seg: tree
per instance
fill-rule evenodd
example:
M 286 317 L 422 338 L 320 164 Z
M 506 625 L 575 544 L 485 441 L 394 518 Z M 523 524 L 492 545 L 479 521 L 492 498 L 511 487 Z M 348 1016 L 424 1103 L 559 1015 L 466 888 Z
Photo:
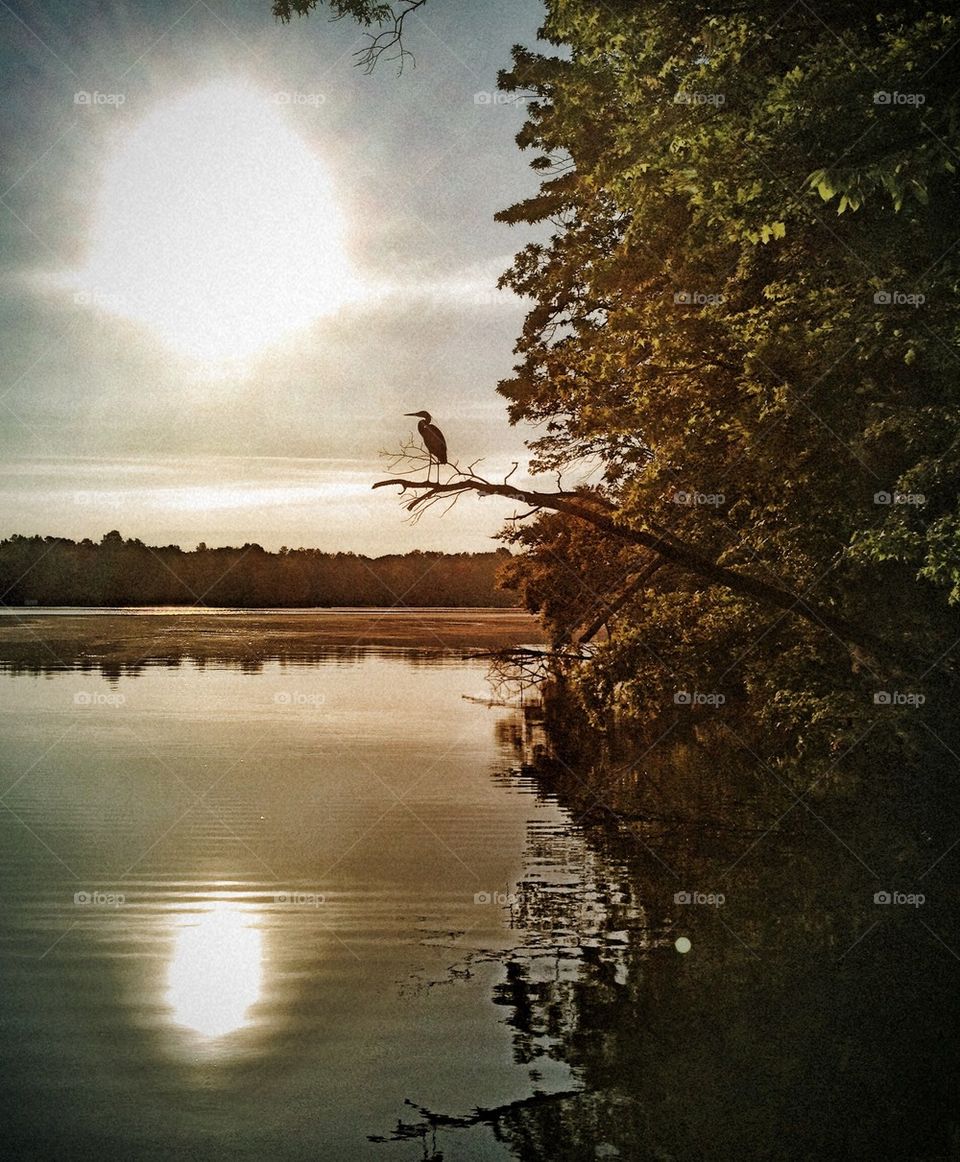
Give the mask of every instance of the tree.
M 641 528 L 619 522 L 616 507 L 600 494 L 589 490 L 543 492 L 490 481 L 473 473 L 456 470 L 452 479 L 445 482 L 419 481 L 401 477 L 378 481 L 373 488 L 396 486 L 404 493 L 412 490 L 416 495 L 405 504 L 412 513 L 442 498 L 459 496 L 469 492 L 484 496 L 501 496 L 533 506 L 530 515 L 546 510 L 570 517 L 606 535 L 603 541 L 578 536 L 583 558 L 589 562 L 589 583 L 576 587 L 594 599 L 586 611 L 595 614 L 597 601 L 604 602 L 596 590 L 605 588 L 596 553 L 615 549 L 618 542 L 640 546 L 707 582 L 714 582 L 738 594 L 800 616 L 838 635 L 841 640 L 894 656 L 900 651 L 891 643 L 862 627 L 783 588 L 746 573 L 728 569 L 681 541 L 666 528 Z M 541 519 L 532 536 L 529 530 L 508 533 L 509 539 L 540 547 L 548 544 L 553 573 L 561 562 L 559 544 L 577 537 L 569 522 Z M 559 603 L 556 614 L 550 619 L 556 632 L 570 615 L 569 601 Z M 511 579 L 530 592 L 522 564 L 518 564 Z M 622 583 L 630 558 L 611 574 L 616 584 Z M 579 625 L 585 611 L 574 603 L 577 620 L 569 624 L 568 630 Z M 536 610 L 543 611 L 543 602 L 536 601 Z M 565 567 L 572 574 L 573 563 Z
M 378 0 L 274 0 L 271 11 L 280 22 L 289 23 L 294 15 L 305 16 L 319 7 L 329 7 L 334 21 L 348 16 L 367 29 L 375 25 L 380 31 L 368 34 L 368 43 L 356 53 L 357 61 L 367 72 L 371 72 L 382 57 L 398 62 L 398 72 L 402 72 L 405 61 L 412 58 L 412 54 L 403 43 L 404 24 L 409 15 L 424 5 L 427 0 L 401 0 L 397 3 L 385 3 Z
M 98 546 L 88 539 L 78 544 L 68 539 L 14 536 L 0 542 L 0 595 L 6 605 L 19 605 L 30 599 L 44 605 L 159 605 L 172 604 L 268 608 L 347 605 L 376 605 L 511 606 L 513 599 L 495 586 L 496 569 L 511 555 L 505 550 L 472 554 L 406 554 L 371 558 L 342 553 L 330 554 L 311 549 L 282 550 L 274 555 L 253 542 L 239 547 L 208 548 L 202 541 L 192 553 L 174 545 L 152 547 L 135 538 L 125 539 L 115 530 L 105 535 Z
M 500 284 L 534 300 L 518 342 L 515 375 L 499 385 L 512 421 L 536 424 L 533 469 L 570 472 L 586 462 L 599 469 L 599 483 L 574 495 L 451 477 L 448 490 L 507 496 L 531 506 L 532 524 L 515 523 L 505 536 L 526 550 L 508 577 L 562 642 L 594 628 L 605 605 L 608 637 L 578 668 L 574 680 L 586 703 L 641 721 L 660 716 L 679 684 L 728 689 L 750 704 L 753 722 L 781 741 L 810 746 L 810 731 L 830 753 L 863 722 L 869 687 L 956 668 L 951 648 L 960 638 L 960 393 L 956 373 L 958 242 L 956 19 L 945 0 L 917 8 L 899 0 L 870 7 L 843 0 L 825 18 L 808 7 L 655 0 L 548 0 L 543 35 L 562 55 L 518 49 L 500 87 L 527 97 L 528 119 L 517 139 L 542 181 L 538 193 L 497 215 L 510 226 L 553 224 L 550 241 L 525 245 Z M 396 482 L 427 503 L 439 498 L 418 480 Z
M 553 238 L 523 249 L 502 283 L 535 300 L 519 340 L 516 375 L 500 385 L 514 421 L 536 422 L 545 433 L 533 445 L 540 469 L 569 469 L 587 457 L 602 468 L 601 492 L 620 526 L 670 534 L 722 566 L 797 594 L 797 612 L 814 602 L 916 657 L 915 678 L 960 637 L 956 603 L 960 593 L 960 395 L 957 384 L 957 104 L 951 56 L 958 31 L 949 5 L 881 4 L 879 11 L 848 3 L 832 8 L 827 23 L 804 6 L 629 3 L 549 3 L 544 36 L 569 50 L 568 60 L 517 49 L 502 87 L 533 96 L 518 143 L 537 152 L 532 164 L 544 175 L 539 194 L 498 215 L 507 224 L 553 222 Z M 759 719 L 800 732 L 816 721 L 833 742 L 851 723 L 851 665 L 824 627 L 855 643 L 857 639 L 823 617 L 770 619 L 743 590 L 662 568 L 610 621 L 611 638 L 581 674 L 584 683 L 640 717 L 683 682 L 718 683 L 749 694 Z M 556 524 L 543 520 L 525 533 L 528 599 L 537 606 L 544 565 L 556 551 Z M 885 680 L 884 667 L 854 651 L 854 669 L 867 664 Z M 829 665 L 834 683 L 814 680 Z M 568 609 L 554 624 L 577 620 Z

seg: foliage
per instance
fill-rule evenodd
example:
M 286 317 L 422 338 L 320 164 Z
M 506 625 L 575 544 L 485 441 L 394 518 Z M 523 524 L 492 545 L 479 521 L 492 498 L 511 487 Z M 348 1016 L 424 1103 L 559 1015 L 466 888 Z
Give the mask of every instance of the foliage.
M 374 27 L 377 31 L 368 33 L 366 45 L 355 53 L 356 62 L 371 73 L 382 57 L 398 63 L 398 72 L 402 73 L 405 61 L 413 55 L 406 47 L 404 41 L 404 24 L 407 17 L 425 4 L 427 0 L 398 0 L 394 3 L 377 0 L 274 0 L 272 10 L 275 17 L 283 23 L 289 23 L 294 15 L 305 16 L 319 8 L 328 7 L 333 21 L 348 17 L 367 29 Z
M 832 626 L 760 604 L 746 591 L 674 563 L 651 570 L 649 554 L 585 526 L 575 515 L 541 512 L 503 534 L 522 551 L 503 578 L 546 623 L 560 647 L 594 633 L 598 610 L 606 610 L 607 638 L 562 683 L 594 726 L 614 717 L 650 732 L 661 729 L 672 696 L 687 688 L 727 696 L 728 718 L 777 753 L 818 754 L 832 761 L 872 723 L 877 690 L 951 681 L 960 633 L 960 386 L 957 349 L 960 197 L 955 170 L 960 151 L 955 65 L 960 27 L 950 4 L 841 0 L 827 12 L 758 0 L 735 6 L 704 0 L 548 0 L 542 37 L 561 51 L 550 56 L 518 46 L 500 87 L 525 98 L 528 118 L 517 139 L 541 179 L 538 192 L 497 216 L 509 225 L 552 224 L 550 240 L 525 245 L 500 283 L 533 301 L 519 339 L 515 375 L 499 385 L 513 422 L 535 424 L 534 469 L 565 471 L 592 464 L 600 477 L 592 492 L 614 524 L 672 539 L 706 559 L 814 602 Z M 865 635 L 837 635 L 837 620 L 868 628 L 918 664 L 911 670 L 856 645 Z M 885 719 L 889 742 L 909 735 L 902 712 Z M 373 6 L 354 4 L 362 24 Z
M 619 518 L 637 527 L 665 528 L 723 564 L 787 587 L 930 658 L 943 654 L 960 636 L 955 604 L 960 598 L 960 385 L 957 348 L 960 194 L 953 168 L 957 155 L 956 20 L 948 4 L 837 4 L 821 17 L 805 5 L 627 2 L 550 1 L 543 35 L 566 52 L 556 57 L 518 48 L 501 87 L 527 96 L 528 120 L 517 138 L 542 180 L 538 193 L 498 215 L 509 224 L 552 223 L 550 241 L 525 245 L 501 283 L 534 300 L 518 343 L 516 374 L 499 386 L 514 420 L 540 426 L 533 450 L 543 470 L 595 463 Z M 775 746 L 838 754 L 876 712 L 869 692 L 907 681 L 823 632 L 669 568 L 658 571 L 608 622 L 609 638 L 576 675 L 585 706 L 655 728 L 679 689 L 726 693 L 730 707 Z M 613 597 L 591 545 L 572 559 L 569 520 L 550 516 L 507 536 L 527 552 L 510 565 L 510 581 L 565 641 L 585 605 L 570 573 Z
M 330 0 L 329 7 L 335 19 L 348 16 L 367 27 L 382 23 L 391 16 L 392 8 L 391 3 L 383 3 L 376 0 Z M 326 0 L 273 0 L 273 15 L 283 22 L 289 22 L 294 15 L 305 16 L 324 4 Z
M 97 544 L 90 540 L 76 542 L 65 538 L 16 535 L 0 542 L 0 593 L 5 606 L 32 603 L 43 605 L 110 606 L 184 604 L 251 608 L 333 606 L 506 606 L 512 602 L 494 586 L 497 569 L 509 556 L 508 552 L 451 554 L 415 552 L 372 558 L 352 553 L 330 553 L 304 548 L 267 552 L 258 544 L 208 549 L 202 542 L 193 552 L 174 545 L 153 548 L 136 539 L 125 539 L 114 529 Z

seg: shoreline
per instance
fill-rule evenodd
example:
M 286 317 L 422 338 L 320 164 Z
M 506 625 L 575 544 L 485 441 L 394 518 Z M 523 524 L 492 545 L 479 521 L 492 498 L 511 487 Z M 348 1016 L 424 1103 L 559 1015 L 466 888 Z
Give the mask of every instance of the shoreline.
M 402 609 L 388 607 L 294 610 L 199 609 L 191 607 L 168 607 L 112 609 L 58 607 L 54 609 L 6 609 L 0 621 L 0 664 L 31 665 L 56 668 L 105 662 L 124 664 L 177 659 L 240 661 L 270 659 L 309 660 L 326 651 L 370 647 L 435 652 L 472 649 L 492 649 L 545 642 L 538 620 L 528 612 L 493 607 Z

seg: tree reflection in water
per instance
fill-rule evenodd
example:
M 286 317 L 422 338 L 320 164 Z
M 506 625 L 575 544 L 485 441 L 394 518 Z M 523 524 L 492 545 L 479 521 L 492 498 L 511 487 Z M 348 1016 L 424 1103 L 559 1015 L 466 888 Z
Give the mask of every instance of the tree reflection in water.
M 506 957 L 494 997 L 513 1030 L 513 1056 L 537 1077 L 537 1061 L 553 1059 L 569 1064 L 580 1088 L 455 1117 L 416 1107 L 417 1118 L 398 1126 L 393 1138 L 424 1137 L 424 1157 L 440 1158 L 445 1139 L 454 1158 L 456 1130 L 485 1124 L 517 1159 L 923 1159 L 960 1157 L 957 1122 L 958 930 L 953 844 L 960 832 L 957 798 L 933 755 L 920 780 L 902 772 L 876 772 L 874 783 L 801 801 L 744 749 L 687 740 L 589 783 L 581 772 L 545 758 L 535 716 L 518 714 L 501 734 L 522 760 L 512 778 L 532 781 L 542 795 L 555 796 L 570 814 L 569 826 L 530 829 L 525 874 L 510 916 L 523 941 Z M 874 902 L 878 892 L 925 896 L 923 904 Z M 682 892 L 725 898 L 720 904 L 682 902 Z M 691 941 L 685 956 L 674 945 L 680 935 Z

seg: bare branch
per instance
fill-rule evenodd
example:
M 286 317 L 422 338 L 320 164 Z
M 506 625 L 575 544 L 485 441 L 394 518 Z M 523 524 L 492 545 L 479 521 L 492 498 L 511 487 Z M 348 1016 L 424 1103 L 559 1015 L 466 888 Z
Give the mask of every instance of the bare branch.
M 403 30 L 404 22 L 411 13 L 422 7 L 426 0 L 403 0 L 405 7 L 398 12 L 391 8 L 390 14 L 386 21 L 387 27 L 375 34 L 369 33 L 367 46 L 355 52 L 356 62 L 368 75 L 373 72 L 381 57 L 395 49 L 392 55 L 385 55 L 386 61 L 398 61 L 397 76 L 402 74 L 405 62 L 409 59 L 415 69 L 416 65 L 414 54 L 406 48 L 403 42 Z
M 407 17 L 425 4 L 428 0 L 396 0 L 392 3 L 387 0 L 327 0 L 327 5 L 332 12 L 330 19 L 335 22 L 347 17 L 368 28 L 374 25 L 381 31 L 366 34 L 368 43 L 354 54 L 357 64 L 368 73 L 372 72 L 382 56 L 395 49 L 394 55 L 387 55 L 385 59 L 398 61 L 398 75 L 402 73 L 405 61 L 409 58 L 415 66 L 415 58 L 403 43 L 404 23 Z M 283 23 L 289 23 L 294 15 L 305 16 L 319 7 L 325 7 L 325 0 L 273 0 L 273 15 Z

